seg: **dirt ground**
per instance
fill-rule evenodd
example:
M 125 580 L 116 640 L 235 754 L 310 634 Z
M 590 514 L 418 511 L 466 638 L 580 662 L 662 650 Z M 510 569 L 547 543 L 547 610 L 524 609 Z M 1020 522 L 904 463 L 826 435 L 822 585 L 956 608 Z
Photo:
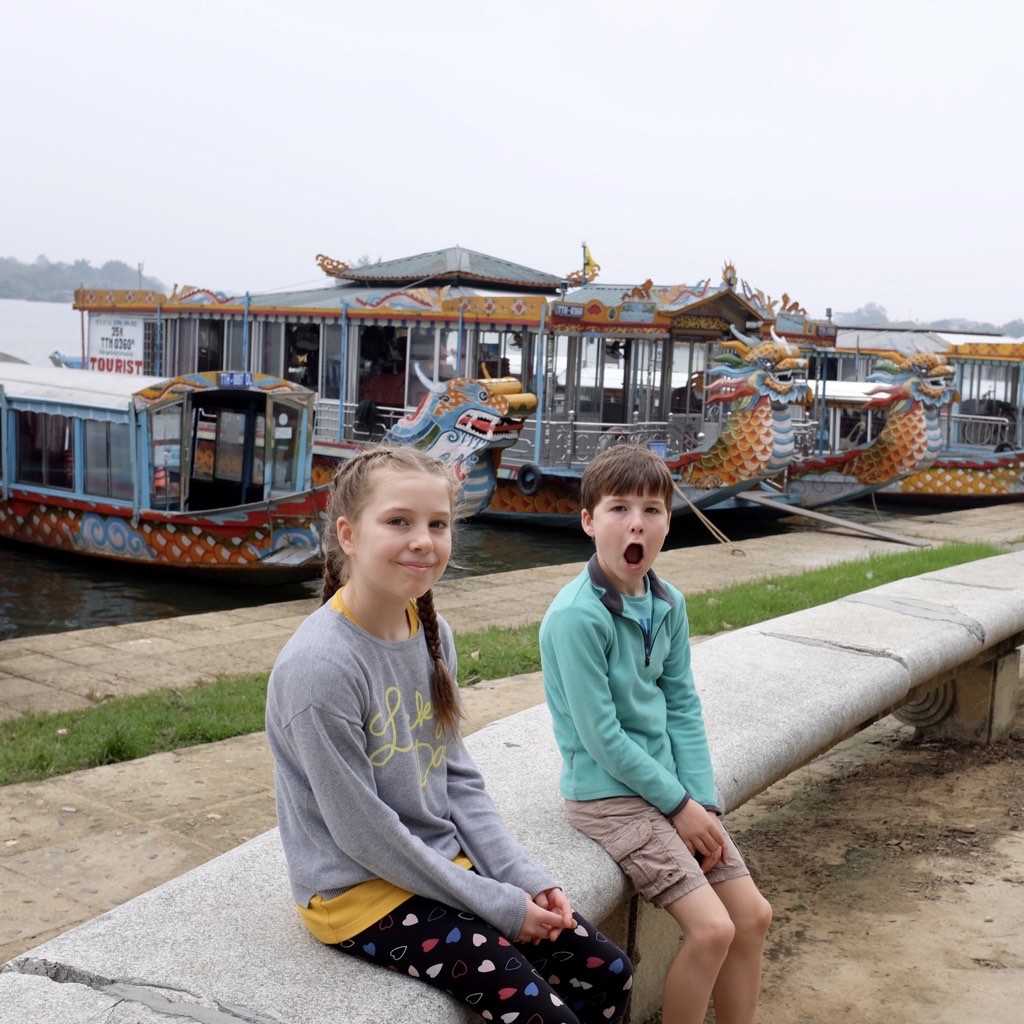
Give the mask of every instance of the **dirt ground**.
M 915 740 L 913 730 L 887 718 L 786 779 L 728 817 L 755 878 L 775 909 L 766 957 L 759 1024 L 822 1024 L 826 1022 L 918 1024 L 1024 1021 L 1024 704 L 1009 741 L 987 748 Z

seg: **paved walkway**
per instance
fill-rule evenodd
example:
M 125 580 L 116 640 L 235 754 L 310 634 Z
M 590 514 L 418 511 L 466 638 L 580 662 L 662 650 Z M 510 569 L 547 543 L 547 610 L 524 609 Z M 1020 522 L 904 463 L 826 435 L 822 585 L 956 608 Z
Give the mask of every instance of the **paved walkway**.
M 275 826 L 271 760 L 262 733 L 0 790 L 0 963 Z M 226 674 L 270 670 L 280 648 L 315 602 L 294 602 L 0 642 L 0 720 L 35 711 L 83 708 L 105 699 L 164 686 L 186 686 Z M 790 533 L 735 544 L 735 552 L 721 545 L 664 552 L 657 565 L 662 575 L 689 593 L 769 576 L 798 573 L 834 563 L 905 548 L 842 529 Z M 537 621 L 560 586 L 583 566 L 577 563 L 439 583 L 436 604 L 458 632 Z M 935 543 L 968 538 L 1015 546 L 1024 541 L 1024 506 L 1006 505 L 902 520 L 890 530 Z M 480 684 L 464 692 L 469 731 L 543 700 L 539 672 Z

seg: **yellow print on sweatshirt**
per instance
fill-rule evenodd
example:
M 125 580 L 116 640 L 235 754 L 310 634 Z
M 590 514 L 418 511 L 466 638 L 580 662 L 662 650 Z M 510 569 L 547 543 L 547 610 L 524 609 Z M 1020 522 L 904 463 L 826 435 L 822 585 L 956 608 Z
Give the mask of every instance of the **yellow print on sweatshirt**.
M 432 703 L 416 690 L 416 714 L 409 726 L 411 743 L 403 745 L 399 742 L 399 726 L 398 717 L 402 707 L 402 698 L 398 687 L 392 686 L 385 691 L 384 700 L 387 714 L 378 713 L 369 721 L 368 730 L 371 735 L 385 741 L 369 755 L 372 766 L 379 768 L 389 763 L 395 755 L 414 751 L 417 761 L 420 786 L 425 787 L 431 770 L 444 765 L 446 754 L 446 745 L 441 742 L 438 746 L 420 739 L 412 740 L 412 732 L 423 730 L 434 717 Z M 438 723 L 434 731 L 434 739 L 439 740 L 443 738 L 442 728 Z

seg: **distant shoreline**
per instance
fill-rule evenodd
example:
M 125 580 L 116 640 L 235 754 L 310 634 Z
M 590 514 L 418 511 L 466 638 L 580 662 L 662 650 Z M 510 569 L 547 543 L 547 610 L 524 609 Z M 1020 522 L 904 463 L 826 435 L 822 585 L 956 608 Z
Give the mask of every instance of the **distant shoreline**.
M 23 301 L 68 304 L 72 304 L 74 295 L 73 291 L 66 291 L 43 294 L 34 293 L 29 295 L 21 294 L 0 294 L 0 299 Z

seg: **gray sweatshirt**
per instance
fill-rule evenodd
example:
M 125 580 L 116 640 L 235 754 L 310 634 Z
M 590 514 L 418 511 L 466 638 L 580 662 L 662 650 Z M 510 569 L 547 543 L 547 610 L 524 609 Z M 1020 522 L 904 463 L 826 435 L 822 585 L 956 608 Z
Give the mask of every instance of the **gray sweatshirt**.
M 305 907 L 315 893 L 327 900 L 359 883 L 378 877 L 414 893 L 478 915 L 512 940 L 519 934 L 528 898 L 557 884 L 532 862 L 504 824 L 486 790 L 479 770 L 462 744 L 439 736 L 430 705 L 431 660 L 421 627 L 410 640 L 389 643 L 362 630 L 327 603 L 308 617 L 282 650 L 270 678 L 266 711 L 267 734 L 276 764 L 277 813 L 294 899 Z M 455 656 L 450 627 L 439 617 L 444 656 L 454 679 Z M 477 869 L 472 873 L 452 862 L 461 849 Z

